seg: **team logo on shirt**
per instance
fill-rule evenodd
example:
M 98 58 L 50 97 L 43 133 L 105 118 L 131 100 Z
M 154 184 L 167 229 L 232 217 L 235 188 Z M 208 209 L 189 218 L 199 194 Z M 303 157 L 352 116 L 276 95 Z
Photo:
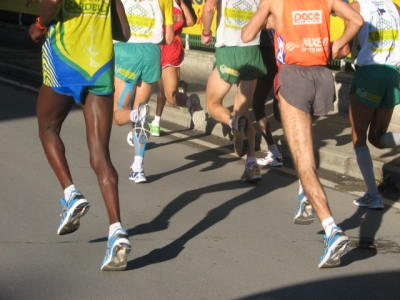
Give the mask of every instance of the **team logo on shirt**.
M 293 11 L 292 14 L 292 20 L 294 25 L 303 25 L 318 24 L 322 24 L 322 20 L 323 14 L 321 10 L 310 10 L 308 11 Z
M 91 15 L 95 14 L 102 15 L 108 15 L 110 2 L 109 0 L 96 0 L 84 1 L 70 0 L 66 0 L 64 3 L 64 10 L 69 13 L 72 14 L 76 14 Z

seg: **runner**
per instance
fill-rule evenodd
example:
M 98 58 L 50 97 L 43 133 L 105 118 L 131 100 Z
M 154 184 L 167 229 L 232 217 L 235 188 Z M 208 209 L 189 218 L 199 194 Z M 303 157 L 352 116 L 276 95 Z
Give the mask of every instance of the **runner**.
M 242 38 L 244 42 L 252 40 L 258 33 L 261 28 L 267 27 L 275 30 L 275 48 L 277 61 L 279 65 L 278 81 L 275 92 L 279 101 L 281 117 L 284 131 L 301 185 L 304 190 L 306 197 L 299 198 L 300 201 L 309 201 L 321 222 L 325 232 L 324 252 L 318 263 L 318 268 L 334 267 L 340 265 L 340 259 L 349 249 L 350 241 L 343 231 L 334 222 L 324 190 L 317 176 L 312 135 L 312 126 L 313 116 L 324 116 L 332 109 L 335 97 L 334 82 L 332 72 L 325 67 L 329 59 L 336 59 L 346 56 L 349 51 L 347 44 L 357 34 L 363 23 L 361 16 L 342 0 L 302 0 L 292 1 L 270 0 L 262 0 L 258 10 L 247 25 L 242 29 Z M 331 11 L 344 19 L 346 27 L 342 36 L 331 44 L 329 22 Z M 299 202 L 298 208 L 302 209 L 306 206 Z M 295 219 L 298 214 L 296 210 Z
M 125 11 L 127 15 L 131 31 L 131 37 L 127 43 L 115 43 L 114 48 L 116 57 L 115 72 L 114 123 L 121 126 L 131 122 L 135 125 L 133 130 L 134 154 L 134 159 L 130 169 L 129 179 L 137 183 L 147 182 L 143 167 L 143 163 L 146 146 L 150 133 L 150 129 L 146 119 L 149 113 L 149 108 L 148 104 L 154 83 L 160 79 L 161 71 L 160 58 L 161 54 L 159 44 L 170 44 L 174 41 L 172 6 L 172 0 L 161 0 L 157 1 L 145 0 L 141 1 L 129 0 L 123 0 Z
M 216 120 L 230 126 L 233 136 L 234 149 L 237 156 L 241 157 L 247 154 L 247 159 L 245 163 L 245 170 L 240 180 L 246 182 L 256 182 L 261 180 L 260 169 L 255 158 L 255 129 L 249 121 L 249 113 L 257 79 L 265 75 L 267 71 L 263 63 L 259 47 L 259 32 L 250 40 L 243 42 L 240 36 L 242 28 L 256 11 L 260 2 L 259 0 L 243 5 L 227 1 L 209 0 L 204 5 L 202 18 L 204 27 L 201 38 L 201 42 L 206 45 L 212 43 L 211 25 L 214 13 L 214 8 L 218 3 L 217 31 L 216 35 L 215 66 L 209 78 L 206 89 L 207 110 L 210 116 Z M 237 87 L 237 92 L 235 98 L 233 110 L 233 116 L 229 109 L 223 106 L 223 100 L 234 83 Z
M 67 1 L 59 0 L 42 0 L 41 14 L 29 30 L 32 40 L 38 42 L 43 35 L 47 36 L 43 48 L 43 82 L 38 96 L 37 107 L 37 115 L 39 127 L 39 136 L 48 160 L 65 192 L 61 202 L 63 211 L 57 233 L 61 236 L 76 231 L 80 225 L 80 218 L 86 214 L 90 206 L 88 202 L 79 190 L 74 185 L 65 154 L 64 144 L 60 136 L 61 126 L 76 101 L 81 105 L 86 124 L 87 141 L 90 154 L 90 164 L 95 172 L 106 207 L 110 223 L 106 255 L 101 265 L 101 270 L 122 270 L 126 268 L 127 260 L 131 247 L 126 229 L 122 229 L 118 195 L 118 175 L 110 159 L 109 144 L 112 122 L 112 106 L 114 58 L 112 42 L 112 38 L 126 41 L 129 37 L 129 26 L 120 0 L 102 1 L 102 5 L 90 6 L 90 11 L 85 11 L 84 0 L 75 0 L 77 6 L 65 7 Z
M 356 0 L 350 5 L 364 17 L 364 26 L 358 34 L 352 50 L 352 56 L 355 60 L 355 72 L 350 90 L 351 97 L 349 115 L 352 128 L 352 140 L 358 165 L 368 189 L 364 195 L 354 200 L 355 205 L 372 209 L 383 209 L 382 198 L 377 187 L 373 169 L 373 165 L 367 142 L 367 135 L 370 143 L 379 149 L 390 148 L 400 145 L 400 132 L 387 132 L 392 116 L 394 107 L 400 103 L 399 92 L 399 77 L 398 68 L 400 64 L 399 35 L 399 7 L 390 0 L 375 1 L 371 0 Z
M 186 95 L 187 86 L 186 82 L 180 80 L 180 67 L 184 59 L 184 50 L 180 34 L 183 27 L 194 25 L 194 19 L 189 9 L 183 1 L 179 0 L 174 0 L 173 6 L 174 26 L 175 39 L 171 45 L 161 45 L 161 62 L 162 72 L 160 80 L 158 82 L 159 92 L 158 90 L 156 112 L 154 120 L 149 125 L 152 136 L 160 136 L 160 120 L 166 102 L 175 107 L 180 107 L 182 111 L 189 111 L 195 127 L 201 126 L 205 120 L 205 113 L 200 103 L 200 99 L 196 93 L 189 96 Z

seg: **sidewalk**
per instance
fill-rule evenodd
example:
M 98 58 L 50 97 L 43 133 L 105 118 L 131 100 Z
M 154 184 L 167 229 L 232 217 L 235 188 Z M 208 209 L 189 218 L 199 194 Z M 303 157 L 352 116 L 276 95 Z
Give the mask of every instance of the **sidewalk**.
M 355 157 L 351 141 L 351 130 L 347 114 L 341 113 L 332 113 L 331 115 L 318 119 L 314 125 L 314 142 L 318 167 L 358 179 L 362 179 Z M 28 37 L 28 33 L 21 28 L 13 29 L 0 27 L 0 74 L 6 74 L 29 81 L 39 87 L 41 82 L 41 52 L 39 47 L 23 37 L 16 41 L 15 35 Z M 376 178 L 380 180 L 385 179 L 390 183 L 396 185 L 400 190 L 400 156 L 399 148 L 380 150 L 370 146 Z M 188 94 L 195 93 L 199 95 L 202 107 L 206 109 L 205 98 L 206 77 L 198 75 L 202 72 L 195 72 L 196 68 L 208 68 L 211 73 L 212 56 L 208 53 L 199 58 L 199 64 L 195 66 L 190 65 L 194 60 L 186 60 L 182 67 L 182 78 L 188 82 Z M 275 139 L 286 162 L 291 164 L 290 154 L 284 138 L 280 124 L 275 121 L 272 115 L 272 102 L 270 98 L 266 105 L 266 110 Z M 191 128 L 191 121 L 189 115 L 180 111 L 180 109 L 166 105 L 161 119 Z M 208 115 L 205 124 L 195 130 L 197 130 L 223 138 L 229 139 L 229 128 L 216 122 Z M 224 105 L 232 109 L 235 90 L 234 86 L 231 91 L 224 100 Z M 154 115 L 156 104 L 156 87 L 150 100 L 151 116 Z M 266 151 L 267 146 L 264 140 L 258 135 L 258 146 L 262 151 Z M 389 129 L 400 131 L 399 125 L 392 124 Z M 198 55 L 196 51 L 187 50 L 187 56 Z M 256 155 L 261 158 L 264 154 L 259 150 Z

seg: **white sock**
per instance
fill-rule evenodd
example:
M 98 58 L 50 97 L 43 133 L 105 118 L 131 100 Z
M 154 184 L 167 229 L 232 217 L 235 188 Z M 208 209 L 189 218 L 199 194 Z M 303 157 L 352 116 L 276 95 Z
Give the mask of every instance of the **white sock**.
M 276 145 L 274 144 L 269 146 L 268 145 L 268 149 L 273 155 L 274 156 L 276 157 L 280 155 L 280 154 Z
M 155 115 L 153 122 L 152 120 L 152 125 L 155 126 L 160 126 L 160 118 L 162 117 Z
M 392 148 L 396 146 L 400 145 L 400 133 L 394 132 L 389 132 L 385 134 L 380 138 L 380 142 L 384 147 L 388 148 Z
M 299 189 L 298 193 L 299 195 L 304 193 L 304 190 L 301 183 L 300 178 L 298 181 L 299 185 Z
M 229 120 L 229 125 L 232 129 L 234 125 L 233 126 L 235 118 L 236 117 L 231 117 L 230 122 Z
M 251 167 L 253 164 L 257 164 L 256 159 L 253 157 L 248 157 L 246 160 L 246 165 L 247 167 Z
M 109 236 L 111 237 L 114 232 L 119 228 L 122 228 L 122 226 L 120 222 L 116 222 L 116 223 L 110 225 L 109 230 Z
M 143 157 L 141 156 L 135 156 L 134 160 L 132 164 L 132 167 L 133 171 L 136 171 L 140 169 L 143 169 Z
M 70 196 L 70 195 L 75 188 L 74 184 L 71 185 L 64 190 L 64 196 L 65 200 L 68 200 Z
M 337 226 L 336 225 L 333 219 L 333 217 L 330 217 L 322 221 L 322 227 L 323 227 L 325 231 L 325 235 L 328 237 L 330 236 L 333 228 Z
M 138 119 L 137 110 L 132 110 L 130 116 L 130 118 L 132 122 L 136 122 Z
M 380 193 L 379 192 L 376 184 L 374 171 L 373 169 L 373 165 L 371 157 L 370 152 L 367 146 L 362 146 L 354 149 L 355 151 L 356 156 L 356 160 L 361 172 L 366 185 L 367 186 L 369 195 L 372 197 Z

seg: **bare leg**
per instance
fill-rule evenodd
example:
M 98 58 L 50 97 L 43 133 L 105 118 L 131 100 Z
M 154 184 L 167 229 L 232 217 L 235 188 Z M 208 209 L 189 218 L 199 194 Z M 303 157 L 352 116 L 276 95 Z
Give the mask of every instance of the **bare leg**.
M 73 184 L 69 167 L 65 155 L 65 149 L 64 144 L 60 137 L 60 133 L 63 122 L 69 113 L 74 103 L 72 97 L 67 96 L 56 93 L 52 88 L 44 85 L 42 85 L 39 94 L 37 104 L 37 114 L 39 129 L 39 135 L 45 154 L 63 189 L 64 189 Z
M 109 149 L 109 144 L 113 115 L 113 100 L 111 96 L 97 96 L 89 93 L 85 103 L 82 107 L 86 124 L 86 131 L 88 144 L 90 155 L 90 164 L 96 174 L 100 188 L 106 207 L 109 219 L 109 223 L 113 224 L 121 221 L 120 214 L 118 190 L 118 175 L 111 161 Z
M 296 170 L 305 192 L 315 211 L 320 221 L 322 221 L 332 216 L 326 195 L 320 182 L 317 176 L 313 145 L 312 130 L 312 116 L 288 104 L 283 97 L 279 93 L 280 109 L 285 137 L 286 137 L 293 159 Z

